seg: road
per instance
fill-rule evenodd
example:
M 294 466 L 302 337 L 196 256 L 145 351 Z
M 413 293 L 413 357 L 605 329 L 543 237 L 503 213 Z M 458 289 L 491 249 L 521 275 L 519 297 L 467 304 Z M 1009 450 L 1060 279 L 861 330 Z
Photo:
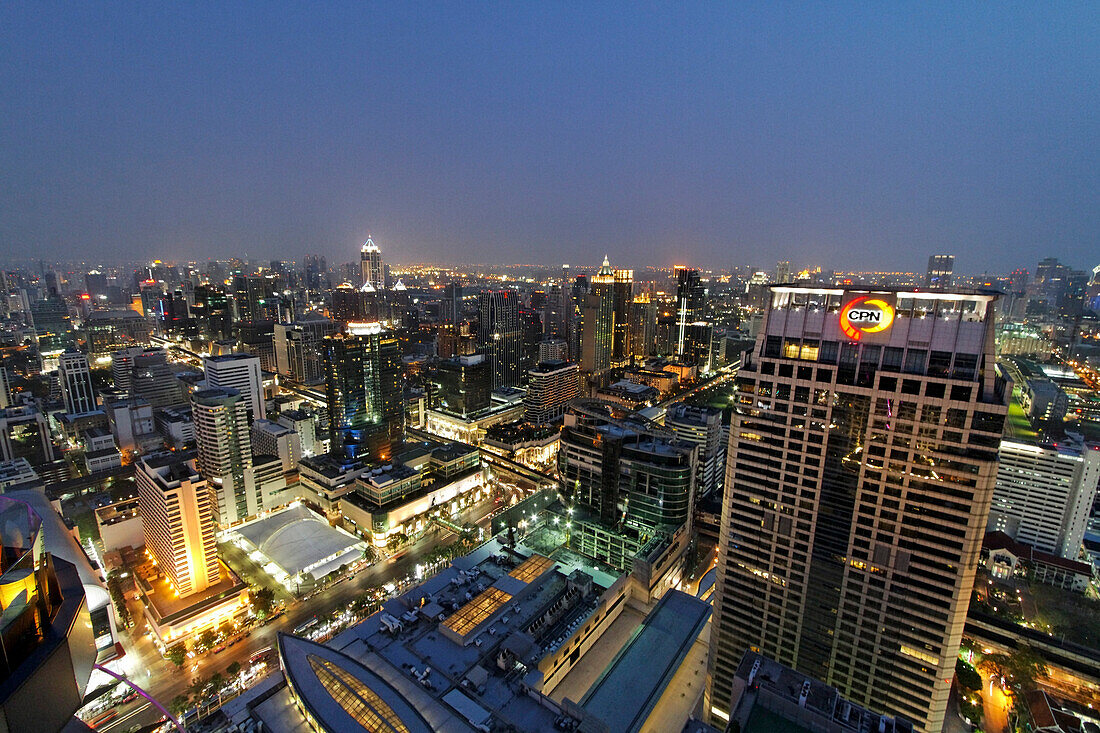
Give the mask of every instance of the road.
M 1008 733 L 1008 713 L 1011 707 L 1011 697 L 1003 691 L 998 681 L 994 681 L 987 672 L 979 670 L 982 680 L 983 716 L 984 714 L 983 729 L 987 733 Z
M 364 591 L 415 573 L 415 566 L 437 548 L 451 543 L 457 538 L 453 532 L 434 527 L 396 558 L 383 560 L 361 571 L 350 580 L 345 580 L 303 601 L 295 602 L 275 621 L 253 629 L 250 636 L 217 654 L 207 653 L 178 669 L 160 656 L 146 636 L 147 628 L 142 620 L 130 633 L 135 640 L 125 639 L 127 655 L 124 659 L 127 676 L 167 707 L 176 696 L 184 694 L 194 679 L 207 679 L 217 671 L 226 676 L 226 669 L 234 660 L 246 668 L 250 657 L 258 651 L 275 646 L 277 633 L 290 631 L 314 615 L 322 618 L 341 608 L 345 608 Z M 119 717 L 97 730 L 121 733 L 137 726 L 150 724 L 160 719 L 160 713 L 142 698 L 119 708 Z M 492 509 L 492 501 L 484 501 L 460 513 L 457 524 L 469 522 L 485 526 Z

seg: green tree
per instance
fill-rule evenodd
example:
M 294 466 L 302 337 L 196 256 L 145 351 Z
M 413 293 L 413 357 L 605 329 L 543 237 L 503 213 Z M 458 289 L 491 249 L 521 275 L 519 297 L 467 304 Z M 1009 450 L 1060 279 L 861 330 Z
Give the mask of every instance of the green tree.
M 260 587 L 253 589 L 250 595 L 250 603 L 254 614 L 261 618 L 265 618 L 271 613 L 274 603 L 274 591 L 266 587 Z
M 188 708 L 190 701 L 190 697 L 184 694 L 180 694 L 173 698 L 169 704 L 169 709 L 174 715 L 178 716 Z
M 379 558 L 379 554 L 377 548 L 371 543 L 367 543 L 364 547 L 362 555 L 364 561 L 371 563 L 376 562 Z
M 1035 689 L 1037 678 L 1046 676 L 1049 671 L 1045 661 L 1035 649 L 1026 645 L 1020 645 L 1009 657 L 1008 670 L 1016 688 L 1021 691 L 1025 692 Z
M 225 682 L 224 676 L 219 672 L 215 672 L 211 677 L 207 684 L 211 690 L 211 694 L 221 689 Z
M 169 661 L 176 665 L 177 667 L 181 667 L 186 658 L 186 652 L 184 646 L 181 644 L 177 644 L 167 650 L 164 656 Z
M 207 650 L 214 646 L 217 640 L 216 632 L 212 629 L 205 629 L 200 635 L 198 639 L 198 644 L 205 650 Z
M 956 677 L 963 691 L 970 692 L 980 690 L 982 685 L 982 681 L 980 676 L 976 670 L 972 666 L 961 659 L 957 659 L 956 664 Z
M 228 665 L 226 672 L 232 677 L 236 677 L 239 673 L 241 669 L 241 665 L 239 661 L 234 661 Z

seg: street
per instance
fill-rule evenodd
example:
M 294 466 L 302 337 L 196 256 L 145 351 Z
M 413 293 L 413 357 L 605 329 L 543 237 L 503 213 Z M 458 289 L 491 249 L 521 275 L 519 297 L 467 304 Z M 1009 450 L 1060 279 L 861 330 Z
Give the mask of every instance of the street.
M 988 673 L 979 670 L 982 680 L 982 692 L 984 721 L 983 728 L 987 733 L 1008 733 L 1008 713 L 1011 706 L 1011 699 L 1002 689 L 998 680 L 993 680 Z
M 415 573 L 416 565 L 436 549 L 455 541 L 455 533 L 439 528 L 434 528 L 404 549 L 396 559 L 384 559 L 361 571 L 350 580 L 342 581 L 313 596 L 304 602 L 298 601 L 289 606 L 284 614 L 271 623 L 253 628 L 251 635 L 217 654 L 209 652 L 193 660 L 188 660 L 179 668 L 162 658 L 146 635 L 146 624 L 141 620 L 122 641 L 127 653 L 122 665 L 128 677 L 167 707 L 176 696 L 184 694 L 194 679 L 207 679 L 217 671 L 226 676 L 226 669 L 234 660 L 247 669 L 249 658 L 258 651 L 275 647 L 277 632 L 288 632 L 313 616 L 323 618 L 337 609 L 346 608 L 364 591 Z M 97 729 L 117 733 L 155 722 L 161 718 L 161 713 L 144 699 L 118 706 L 119 717 Z M 471 507 L 461 513 L 457 521 L 485 525 L 493 507 L 490 499 Z

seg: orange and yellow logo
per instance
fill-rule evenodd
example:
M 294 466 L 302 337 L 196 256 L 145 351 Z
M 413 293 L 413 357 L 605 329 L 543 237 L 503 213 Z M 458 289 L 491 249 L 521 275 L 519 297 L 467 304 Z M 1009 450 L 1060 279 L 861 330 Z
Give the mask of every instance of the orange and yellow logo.
M 873 299 L 868 296 L 861 296 L 850 301 L 841 308 L 840 325 L 842 330 L 847 337 L 855 341 L 859 341 L 865 333 L 874 333 L 881 332 L 889 328 L 895 318 L 895 311 L 893 307 L 881 299 Z

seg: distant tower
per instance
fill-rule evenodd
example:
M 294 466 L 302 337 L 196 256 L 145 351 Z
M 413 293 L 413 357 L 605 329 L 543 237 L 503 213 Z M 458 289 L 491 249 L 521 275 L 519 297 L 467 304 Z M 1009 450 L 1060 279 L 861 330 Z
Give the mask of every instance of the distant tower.
M 933 255 L 929 257 L 925 282 L 925 286 L 929 288 L 942 289 L 952 286 L 953 275 L 954 255 Z
M 478 336 L 480 349 L 491 355 L 493 364 L 493 389 L 519 386 L 522 378 L 520 363 L 522 348 L 522 333 L 519 320 L 518 295 L 514 290 L 482 291 L 478 296 L 479 326 Z
M 385 280 L 383 263 L 380 250 L 369 236 L 367 240 L 361 248 L 361 260 L 362 280 L 364 285 L 369 284 L 377 291 L 383 289 Z
M 782 284 L 791 282 L 791 276 L 790 261 L 778 261 L 776 268 L 776 284 Z
M 585 297 L 582 315 L 581 354 L 580 363 L 583 370 L 591 374 L 600 374 L 611 368 L 614 349 L 615 300 L 614 295 L 616 278 L 606 255 L 601 266 L 591 280 L 591 289 Z

